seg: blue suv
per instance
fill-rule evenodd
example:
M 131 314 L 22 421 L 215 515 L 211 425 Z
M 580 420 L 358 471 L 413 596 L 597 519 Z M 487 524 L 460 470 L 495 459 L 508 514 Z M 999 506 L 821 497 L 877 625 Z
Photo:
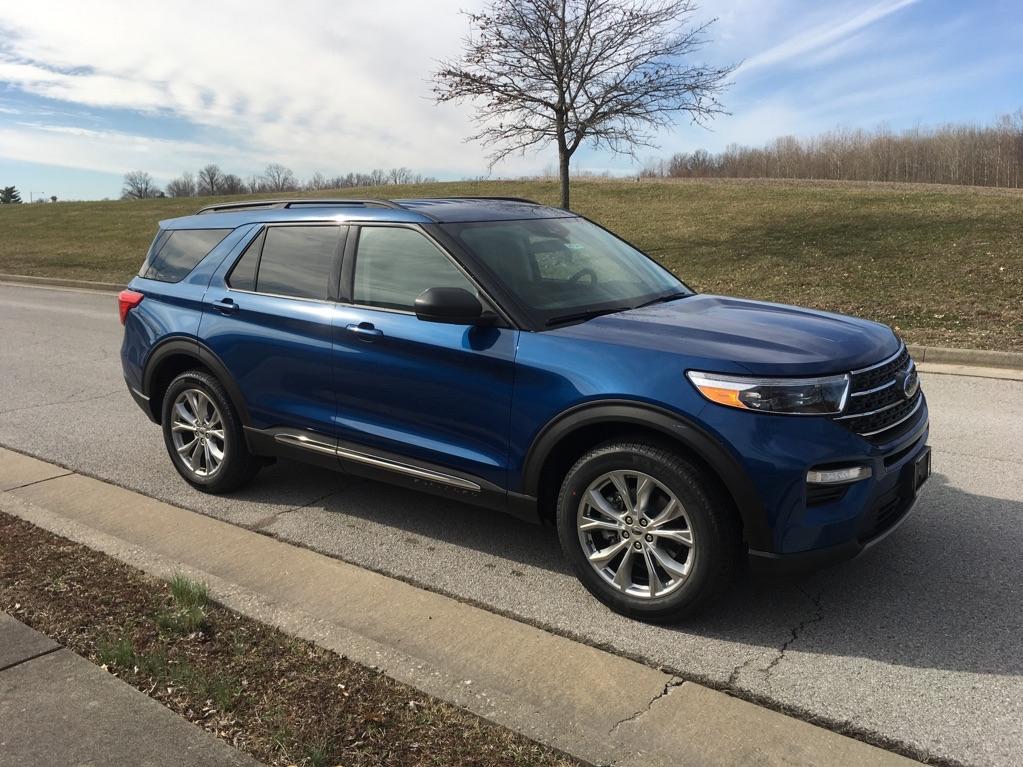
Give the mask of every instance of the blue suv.
M 162 223 L 141 271 L 118 299 L 124 328 L 123 372 L 134 399 L 161 428 L 173 466 L 190 485 L 213 494 L 239 488 L 276 457 L 294 458 L 366 477 L 383 479 L 555 526 L 565 555 L 591 593 L 617 612 L 645 620 L 671 620 L 716 600 L 743 562 L 776 569 L 804 568 L 850 558 L 889 534 L 906 516 L 930 470 L 927 406 L 908 349 L 888 327 L 861 319 L 781 305 L 696 293 L 650 258 L 602 227 L 573 213 L 510 197 L 401 200 L 288 200 L 223 204 Z

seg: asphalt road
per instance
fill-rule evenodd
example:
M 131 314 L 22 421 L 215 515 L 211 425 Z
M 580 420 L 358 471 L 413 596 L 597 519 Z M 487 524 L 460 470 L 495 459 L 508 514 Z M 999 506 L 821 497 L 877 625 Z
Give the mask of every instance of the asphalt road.
M 204 496 L 185 485 L 170 466 L 159 431 L 133 404 L 122 381 L 118 356 L 121 334 L 114 297 L 108 294 L 0 285 L 0 444 L 236 524 L 264 530 L 292 542 L 461 598 L 716 686 L 728 686 L 833 726 L 846 727 L 915 749 L 931 757 L 970 764 L 1017 765 L 1023 749 L 1023 382 L 937 375 L 922 377 L 931 407 L 934 472 L 912 517 L 885 542 L 855 561 L 796 580 L 746 580 L 727 600 L 700 620 L 674 627 L 653 627 L 615 616 L 590 597 L 564 567 L 554 533 L 469 507 L 288 462 L 266 469 L 249 489 L 227 497 Z

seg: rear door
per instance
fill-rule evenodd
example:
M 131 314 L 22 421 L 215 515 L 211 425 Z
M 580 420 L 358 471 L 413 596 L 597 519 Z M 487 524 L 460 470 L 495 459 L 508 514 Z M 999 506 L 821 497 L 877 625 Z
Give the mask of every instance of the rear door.
M 243 395 L 254 428 L 313 431 L 332 441 L 336 406 L 333 387 L 331 326 L 335 309 L 342 247 L 347 228 L 336 224 L 298 223 L 263 226 L 238 259 L 227 259 L 214 276 L 207 291 L 199 337 L 224 363 Z
M 414 465 L 437 467 L 505 487 L 514 357 L 518 331 L 498 323 L 484 328 L 422 321 L 414 315 L 414 297 L 431 287 L 460 287 L 480 293 L 457 264 L 421 230 L 415 227 L 362 225 L 350 232 L 342 290 L 334 327 L 335 378 L 338 392 L 337 433 L 340 448 L 367 449 L 406 459 Z

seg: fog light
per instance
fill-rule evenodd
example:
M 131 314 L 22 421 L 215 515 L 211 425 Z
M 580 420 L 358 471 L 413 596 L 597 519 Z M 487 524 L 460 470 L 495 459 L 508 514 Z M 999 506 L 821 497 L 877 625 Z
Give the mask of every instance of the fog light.
M 812 469 L 807 472 L 806 478 L 807 484 L 822 484 L 829 485 L 851 483 L 871 476 L 873 470 L 868 466 L 853 466 L 844 468 L 828 469 Z

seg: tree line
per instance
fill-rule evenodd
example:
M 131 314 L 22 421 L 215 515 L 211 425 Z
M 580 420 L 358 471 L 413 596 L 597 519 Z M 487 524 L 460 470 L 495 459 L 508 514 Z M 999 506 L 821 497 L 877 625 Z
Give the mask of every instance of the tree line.
M 417 184 L 437 181 L 407 168 L 375 169 L 367 173 L 360 172 L 329 176 L 317 172 L 302 183 L 291 169 L 279 163 L 269 163 L 261 174 L 254 174 L 245 180 L 235 174 L 223 171 L 217 164 L 208 164 L 194 173 L 187 171 L 161 188 L 148 171 L 139 170 L 129 172 L 124 175 L 121 199 L 145 199 L 157 197 L 194 197 L 312 191 L 393 184 Z
M 1023 188 L 1023 108 L 1013 114 L 1003 116 L 990 125 L 950 124 L 935 128 L 918 128 L 897 132 L 881 127 L 874 130 L 837 130 L 809 138 L 781 137 L 762 147 L 730 145 L 723 152 L 712 153 L 702 149 L 646 162 L 640 175 L 648 177 L 713 178 L 768 178 L 914 182 Z
M 0 204 L 21 204 L 23 201 L 19 192 L 14 185 L 0 187 Z M 40 195 L 34 199 L 34 203 L 44 203 L 48 201 L 52 203 L 57 202 L 58 197 L 54 196 L 47 197 L 44 195 Z

